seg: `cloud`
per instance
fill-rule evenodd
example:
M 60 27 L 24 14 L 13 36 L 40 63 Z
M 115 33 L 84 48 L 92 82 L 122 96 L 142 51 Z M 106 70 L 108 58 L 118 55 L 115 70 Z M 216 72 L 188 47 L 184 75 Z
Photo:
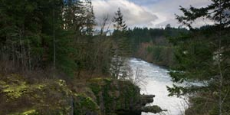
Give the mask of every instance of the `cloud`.
M 111 20 L 118 8 L 120 8 L 122 12 L 127 25 L 130 27 L 138 26 L 141 27 L 145 27 L 151 25 L 153 21 L 157 20 L 158 18 L 157 16 L 147 9 L 136 4 L 127 0 L 92 0 L 92 2 L 94 7 L 94 11 L 96 16 L 96 20 L 98 23 L 108 14 L 110 17 Z
M 151 11 L 159 17 L 161 18 L 157 18 L 159 19 L 153 22 L 153 23 L 155 27 L 161 27 L 167 25 L 165 24 L 170 24 L 175 27 L 181 26 L 175 18 L 175 14 L 180 15 L 182 15 L 182 12 L 179 10 L 180 6 L 187 8 L 191 7 L 189 6 L 199 7 L 197 8 L 206 6 L 211 3 L 211 0 L 161 0 L 156 3 L 146 7 L 151 10 Z M 196 27 L 197 27 L 201 26 L 205 24 L 211 24 L 212 22 L 206 20 L 198 19 L 200 20 L 196 22 L 192 25 Z
M 133 27 L 137 26 L 138 27 L 154 27 L 152 28 L 159 27 L 163 27 L 168 24 L 171 24 L 171 26 L 177 27 L 180 25 L 175 18 L 175 14 L 182 15 L 182 13 L 179 9 L 179 6 L 184 6 L 182 7 L 188 8 L 190 5 L 196 7 L 202 7 L 207 5 L 211 3 L 211 0 L 92 0 L 93 6 L 94 6 L 94 10 L 96 17 L 97 22 L 101 23 L 100 22 L 107 14 L 110 16 L 110 20 L 112 18 L 119 7 L 120 7 L 122 12 L 124 16 L 124 20 L 126 20 L 127 25 L 132 28 Z M 210 21 L 198 19 L 200 20 L 193 24 L 197 27 L 202 25 L 211 23 Z
M 129 1 L 142 6 L 147 6 L 151 4 L 153 4 L 161 0 L 129 0 Z

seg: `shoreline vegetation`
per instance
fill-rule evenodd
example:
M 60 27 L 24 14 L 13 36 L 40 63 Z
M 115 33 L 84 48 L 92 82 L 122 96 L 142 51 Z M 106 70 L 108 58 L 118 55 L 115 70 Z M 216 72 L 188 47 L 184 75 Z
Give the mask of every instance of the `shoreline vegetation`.
M 130 69 L 125 62 L 128 57 L 138 57 L 149 62 L 162 66 L 169 67 L 173 82 L 177 83 L 190 82 L 195 81 L 208 83 L 204 86 L 179 86 L 167 87 L 172 97 L 174 95 L 179 96 L 189 94 L 193 94 L 189 101 L 189 108 L 185 111 L 185 115 L 229 115 L 230 111 L 230 47 L 229 34 L 230 28 L 230 0 L 211 0 L 209 5 L 200 8 L 196 8 L 192 6 L 188 8 L 178 7 L 183 14 L 180 16 L 176 15 L 176 19 L 184 26 L 178 27 L 172 27 L 169 23 L 163 28 L 138 28 L 140 27 L 129 28 L 126 24 L 121 8 L 118 8 L 112 18 L 105 14 L 104 19 L 96 19 L 93 7 L 91 0 L 0 0 L 0 111 L 0 115 L 117 115 L 115 114 L 127 115 L 128 112 L 139 115 L 141 111 L 146 111 L 157 113 L 163 111 L 157 106 L 145 107 L 146 104 L 153 101 L 153 95 L 140 95 L 140 89 L 129 79 L 131 75 Z M 205 21 L 207 20 L 214 23 L 211 25 L 205 25 L 198 28 L 192 25 L 201 18 Z
M 57 79 L 47 79 L 42 81 L 30 82 L 23 77 L 16 74 L 10 75 L 1 75 L 0 83 L 1 87 L 0 91 L 1 93 L 1 106 L 2 110 L 0 114 L 5 115 L 39 115 L 60 114 L 68 115 L 66 114 L 77 115 L 116 115 L 114 114 L 123 115 L 141 115 L 142 111 L 146 112 L 150 112 L 157 113 L 163 111 L 157 106 L 149 106 L 145 107 L 146 104 L 153 102 L 154 95 L 140 95 L 140 89 L 132 83 L 128 81 L 124 81 L 108 78 L 94 78 L 89 80 L 84 83 L 77 82 L 71 87 L 67 85 L 65 80 Z
M 145 107 L 146 104 L 153 102 L 153 96 L 141 95 L 138 87 L 129 80 L 125 80 L 128 75 L 124 57 L 130 57 L 131 53 L 130 37 L 128 39 L 128 28 L 123 19 L 123 15 L 120 8 L 115 13 L 113 19 L 105 18 L 103 25 L 97 25 L 101 27 L 100 33 L 95 30 L 96 23 L 91 0 L 75 1 L 77 0 L 41 0 L 37 1 L 19 0 L 0 0 L 0 93 L 0 114 L 3 115 L 92 115 L 109 115 L 133 113 L 139 114 L 143 111 L 157 113 L 162 111 L 158 106 Z M 108 23 L 112 23 L 114 32 L 108 36 L 108 30 L 106 30 Z

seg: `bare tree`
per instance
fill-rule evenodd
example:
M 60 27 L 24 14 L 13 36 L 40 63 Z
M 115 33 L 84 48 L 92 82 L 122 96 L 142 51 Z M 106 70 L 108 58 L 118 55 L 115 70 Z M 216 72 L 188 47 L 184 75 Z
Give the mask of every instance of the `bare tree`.
M 100 33 L 101 37 L 102 35 L 106 35 L 109 30 L 110 26 L 111 23 L 107 22 L 109 21 L 109 16 L 107 13 L 107 15 L 103 17 L 103 20 L 101 26 Z M 107 25 L 107 29 L 106 27 Z M 106 29 L 106 30 L 105 31 L 105 29 Z

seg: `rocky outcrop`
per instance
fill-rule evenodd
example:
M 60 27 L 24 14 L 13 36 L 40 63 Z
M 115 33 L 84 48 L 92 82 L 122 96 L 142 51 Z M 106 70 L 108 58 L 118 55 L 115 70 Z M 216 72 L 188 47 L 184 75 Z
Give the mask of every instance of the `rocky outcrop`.
M 140 88 L 135 85 L 129 81 L 125 81 L 117 80 L 106 78 L 96 78 L 98 79 L 94 79 L 90 80 L 89 85 L 92 90 L 97 98 L 97 102 L 101 109 L 102 115 L 116 115 L 114 114 L 123 115 L 141 115 L 141 111 L 148 112 L 152 112 L 156 113 L 161 112 L 159 107 L 158 106 L 150 107 L 145 107 L 146 104 L 154 102 L 153 101 L 154 95 L 140 95 Z
M 142 111 L 150 111 L 155 113 L 160 111 L 160 109 L 155 110 L 149 107 L 143 107 L 148 103 L 153 102 L 154 95 L 140 95 L 140 90 L 137 86 L 132 83 L 128 81 L 123 81 L 106 78 L 98 78 L 89 80 L 86 85 L 79 86 L 81 87 L 79 88 L 83 91 L 76 90 L 77 85 L 71 88 L 68 86 L 64 80 L 58 79 L 28 81 L 22 77 L 18 75 L 11 75 L 7 76 L 0 76 L 0 115 L 64 115 L 140 115 Z
M 67 85 L 64 80 L 57 79 L 47 80 L 49 79 L 40 81 L 36 80 L 36 82 L 31 81 L 27 81 L 24 77 L 17 75 L 10 75 L 6 76 L 0 76 L 0 115 L 101 115 L 99 107 L 95 101 L 90 97 L 86 95 L 79 92 L 75 92 L 71 91 Z
M 152 103 L 154 100 L 155 95 L 141 95 L 141 103 L 144 107 L 146 104 Z
M 102 114 L 105 115 L 113 115 L 117 112 L 124 110 L 129 111 L 139 110 L 141 107 L 140 89 L 129 81 L 123 81 L 115 80 L 107 78 L 106 79 L 98 78 L 96 79 L 94 79 L 90 80 L 89 85 L 92 90 L 97 98 L 97 102 L 101 109 Z
M 167 111 L 165 110 L 163 110 L 158 106 L 154 105 L 152 106 L 148 106 L 142 107 L 142 112 L 147 112 L 156 113 L 154 114 L 159 113 L 163 111 Z

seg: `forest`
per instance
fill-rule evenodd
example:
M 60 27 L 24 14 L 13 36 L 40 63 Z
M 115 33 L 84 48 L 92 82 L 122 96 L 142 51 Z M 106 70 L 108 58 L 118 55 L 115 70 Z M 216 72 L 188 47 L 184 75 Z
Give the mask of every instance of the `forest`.
M 141 112 L 148 112 L 157 113 L 165 111 L 156 105 L 152 106 L 144 106 L 153 101 L 153 95 L 144 95 L 140 94 L 140 89 L 130 73 L 130 68 L 127 62 L 131 58 L 138 58 L 168 69 L 174 85 L 172 87 L 168 86 L 169 96 L 189 96 L 188 107 L 183 114 L 188 115 L 230 115 L 230 23 L 230 0 L 211 0 L 210 4 L 201 8 L 197 8 L 193 6 L 186 8 L 182 6 L 178 7 L 183 15 L 176 15 L 176 19 L 182 26 L 178 27 L 174 27 L 168 24 L 163 28 L 159 28 L 137 27 L 131 28 L 126 24 L 125 15 L 119 7 L 112 17 L 105 16 L 101 21 L 103 23 L 97 23 L 94 11 L 94 7 L 91 0 L 0 0 L 0 115 L 128 115 L 127 112 L 132 115 L 141 115 Z M 213 24 L 194 27 L 193 24 L 200 18 L 213 22 Z M 180 85 L 188 82 L 198 83 L 202 85 Z

